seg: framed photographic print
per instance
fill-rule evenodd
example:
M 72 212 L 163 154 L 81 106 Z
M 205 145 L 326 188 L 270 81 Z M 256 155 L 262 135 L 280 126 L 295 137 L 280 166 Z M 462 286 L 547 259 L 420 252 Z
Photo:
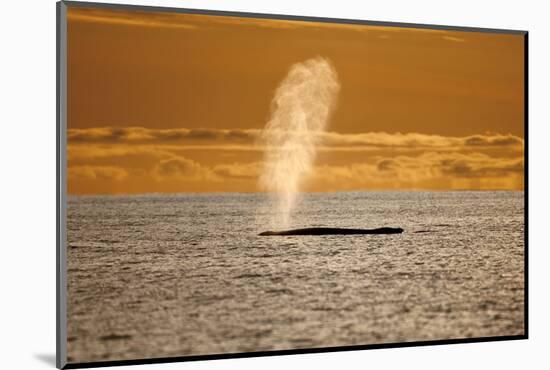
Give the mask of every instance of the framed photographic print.
M 411 24 L 63 1 L 57 4 L 58 45 L 57 82 L 58 142 L 57 367 L 68 368 L 501 340 L 527 339 L 527 31 Z

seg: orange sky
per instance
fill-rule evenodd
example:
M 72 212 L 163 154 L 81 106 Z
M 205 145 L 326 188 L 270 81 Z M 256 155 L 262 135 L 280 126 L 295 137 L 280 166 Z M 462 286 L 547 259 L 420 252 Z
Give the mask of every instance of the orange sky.
M 269 105 L 274 92 L 292 64 L 320 55 L 330 60 L 337 71 L 341 85 L 338 102 L 316 164 L 316 169 L 305 190 L 326 191 L 370 189 L 523 189 L 524 65 L 523 35 L 515 35 L 289 21 L 68 7 L 68 62 L 69 194 L 211 191 L 258 191 L 257 178 L 262 159 L 262 148 L 257 145 L 256 136 L 269 118 Z

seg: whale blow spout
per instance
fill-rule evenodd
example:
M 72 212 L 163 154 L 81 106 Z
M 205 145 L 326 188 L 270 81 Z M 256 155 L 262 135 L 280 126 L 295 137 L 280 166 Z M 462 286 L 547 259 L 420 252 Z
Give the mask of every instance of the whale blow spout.
M 316 57 L 293 65 L 275 92 L 271 105 L 271 116 L 261 133 L 258 140 L 264 151 L 264 163 L 259 179 L 260 186 L 269 193 L 274 195 L 274 212 L 271 224 L 287 228 L 291 224 L 291 216 L 295 207 L 299 202 L 301 191 L 304 184 L 314 172 L 316 154 L 322 146 L 331 115 L 335 108 L 340 85 L 335 68 L 327 58 Z
M 277 231 L 266 231 L 259 234 L 259 236 L 280 236 L 313 235 L 354 235 L 377 234 L 399 234 L 405 231 L 401 228 L 384 227 L 373 229 L 357 229 L 339 228 L 319 227 L 314 228 L 308 228 Z

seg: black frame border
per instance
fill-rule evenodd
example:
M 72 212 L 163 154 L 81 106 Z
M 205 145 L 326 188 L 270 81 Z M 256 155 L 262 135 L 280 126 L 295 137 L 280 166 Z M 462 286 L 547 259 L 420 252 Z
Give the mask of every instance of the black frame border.
M 99 367 L 182 362 L 257 357 L 334 352 L 456 344 L 479 343 L 528 339 L 529 326 L 528 271 L 528 201 L 529 167 L 528 154 L 529 150 L 528 141 L 528 80 L 529 74 L 528 31 L 523 30 L 501 29 L 393 22 L 275 14 L 168 7 L 74 1 L 63 0 L 56 3 L 56 45 L 57 49 L 56 72 L 56 198 L 56 321 L 56 367 L 60 369 L 94 368 Z M 344 346 L 233 353 L 212 354 L 89 362 L 75 363 L 68 363 L 66 356 L 66 329 L 67 322 L 66 313 L 66 257 L 64 236 L 66 236 L 66 140 L 67 120 L 66 111 L 67 25 L 67 7 L 80 7 L 151 12 L 164 12 L 221 16 L 314 22 L 424 29 L 521 35 L 524 39 L 524 331 L 523 335 L 466 338 L 406 342 L 384 343 Z

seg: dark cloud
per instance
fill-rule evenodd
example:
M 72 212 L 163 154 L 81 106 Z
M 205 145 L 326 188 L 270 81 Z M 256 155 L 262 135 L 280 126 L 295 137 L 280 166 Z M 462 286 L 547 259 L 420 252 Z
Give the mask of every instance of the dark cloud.
M 384 160 L 380 160 L 377 164 L 377 169 L 380 171 L 388 171 L 392 170 L 396 168 L 397 164 L 393 159 L 382 159 Z
M 236 179 L 240 179 L 244 180 L 257 178 L 255 176 L 249 175 L 245 175 L 236 173 L 229 168 L 216 168 L 214 172 L 218 175 L 222 177 Z
M 522 174 L 524 170 L 524 162 L 522 158 L 518 160 L 508 161 L 502 162 L 495 159 L 491 164 L 491 161 L 481 161 L 475 160 L 471 161 L 465 160 L 449 160 L 442 163 L 441 171 L 444 175 L 448 175 L 465 178 L 479 178 L 504 177 L 516 174 Z
M 451 189 L 455 188 L 464 189 L 523 189 L 523 179 L 524 163 L 522 158 L 513 158 L 493 157 L 480 153 L 438 152 L 426 152 L 417 156 L 398 155 L 398 156 L 382 158 L 375 163 L 354 163 L 343 165 L 319 165 L 314 172 L 314 182 L 318 189 L 403 189 Z
M 510 146 L 514 146 L 519 147 L 523 145 L 523 140 L 519 137 L 511 135 L 488 134 L 486 135 L 476 135 L 464 137 L 458 137 L 412 133 L 403 134 L 399 133 L 373 132 L 369 133 L 347 134 L 343 134 L 332 132 L 322 134 L 322 141 L 326 147 L 375 148 L 410 149 L 418 148 L 419 149 L 427 148 L 432 149 L 457 149 L 473 146 L 479 147 Z
M 259 175 L 260 171 L 261 163 L 254 162 L 252 163 L 240 163 L 224 164 L 218 165 L 213 168 L 214 173 L 219 176 L 230 179 L 246 180 L 257 179 Z
M 178 178 L 189 180 L 209 180 L 218 182 L 224 179 L 243 180 L 253 180 L 257 179 L 259 172 L 260 162 L 244 163 L 237 162 L 229 164 L 221 164 L 213 166 L 206 166 L 190 159 L 179 156 L 162 160 L 153 168 L 153 173 L 158 180 L 170 178 Z
M 68 129 L 68 139 L 69 143 L 80 144 L 113 144 L 117 143 L 136 144 L 166 144 L 170 143 L 193 144 L 197 143 L 224 144 L 253 144 L 256 137 L 257 130 L 227 130 L 205 129 L 151 129 L 140 127 L 97 127 L 99 128 L 79 129 Z
M 233 146 L 253 147 L 258 144 L 261 131 L 254 129 L 152 129 L 140 127 L 100 127 L 84 129 L 69 129 L 68 134 L 69 144 L 113 144 L 117 143 L 154 145 L 173 144 L 185 145 L 224 146 Z M 334 149 L 345 150 L 381 149 L 385 148 L 409 150 L 416 149 L 458 150 L 472 148 L 508 147 L 523 148 L 523 138 L 511 135 L 488 134 L 463 137 L 453 137 L 412 133 L 403 134 L 399 133 L 374 132 L 368 133 L 344 134 L 333 132 L 319 134 L 320 144 L 323 149 L 328 150 Z M 269 141 L 261 141 L 261 145 L 270 145 Z
M 511 135 L 503 136 L 498 135 L 496 136 L 491 136 L 473 135 L 475 136 L 466 137 L 464 140 L 464 145 L 467 146 L 518 146 L 523 145 L 523 140 L 516 136 Z
M 166 159 L 159 162 L 155 169 L 155 173 L 161 178 L 165 177 L 180 176 L 184 177 L 191 178 L 201 177 L 207 173 L 207 169 L 204 168 L 198 163 L 188 159 L 180 157 L 175 158 Z

